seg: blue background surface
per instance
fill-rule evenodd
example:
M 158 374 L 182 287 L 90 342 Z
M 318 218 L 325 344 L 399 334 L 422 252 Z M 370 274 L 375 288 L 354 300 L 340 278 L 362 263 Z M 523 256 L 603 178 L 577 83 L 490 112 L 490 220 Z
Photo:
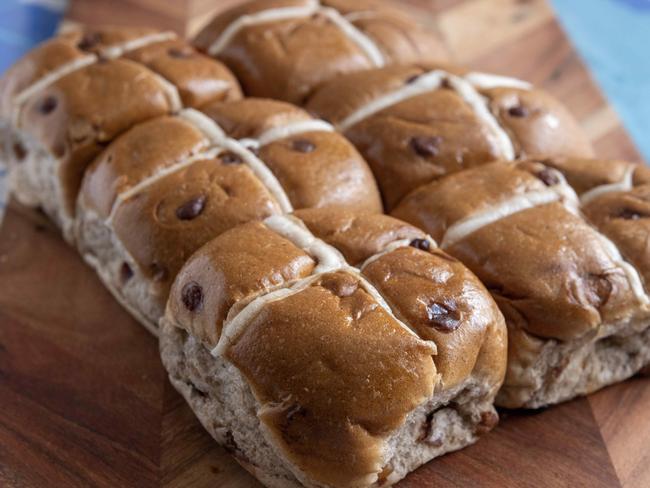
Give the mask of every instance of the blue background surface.
M 597 81 L 620 116 L 646 161 L 650 161 L 650 0 L 551 0 L 553 5 L 563 26 L 581 55 L 588 65 Z
M 12 63 L 30 49 L 35 44 L 52 36 L 55 32 L 67 2 L 63 0 L 0 0 L 0 72 L 4 72 Z

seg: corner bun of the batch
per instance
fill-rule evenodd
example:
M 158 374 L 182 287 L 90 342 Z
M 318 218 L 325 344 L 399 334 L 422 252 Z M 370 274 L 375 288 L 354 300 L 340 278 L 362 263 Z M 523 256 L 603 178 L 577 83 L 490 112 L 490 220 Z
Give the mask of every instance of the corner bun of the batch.
M 492 404 L 504 377 L 506 358 L 506 333 L 503 317 L 484 286 L 460 262 L 438 249 L 432 239 L 416 228 L 387 215 L 369 215 L 327 208 L 300 210 L 291 215 L 276 216 L 230 229 L 198 250 L 185 265 L 173 285 L 165 315 L 161 321 L 161 355 L 171 381 L 188 402 L 206 429 L 261 481 L 271 487 L 325 486 L 330 487 L 361 487 L 389 486 L 428 460 L 470 444 L 495 426 L 498 418 Z

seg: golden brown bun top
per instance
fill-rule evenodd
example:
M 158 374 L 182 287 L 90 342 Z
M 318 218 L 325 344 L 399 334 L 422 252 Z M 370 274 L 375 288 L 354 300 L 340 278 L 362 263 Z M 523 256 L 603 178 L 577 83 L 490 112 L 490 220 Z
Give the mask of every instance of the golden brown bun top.
M 583 210 L 586 216 L 606 235 L 617 245 L 621 252 L 639 271 L 647 290 L 650 286 L 650 248 L 648 244 L 648 237 L 650 233 L 650 185 L 645 184 L 626 192 L 611 192 L 594 199 L 584 205 Z
M 320 86 L 309 99 L 306 105 L 308 109 L 334 124 L 340 123 L 352 112 L 385 94 L 403 87 L 427 71 L 417 63 L 416 65 L 397 65 L 357 72 L 338 77 Z M 336 99 L 336 103 L 331 102 Z
M 121 43 L 142 36 L 150 35 L 158 31 L 151 29 L 137 29 L 107 28 L 102 30 L 100 38 L 90 32 L 77 31 L 59 35 L 42 43 L 21 58 L 5 72 L 0 82 L 2 116 L 8 116 L 13 102 L 13 97 L 39 80 L 73 61 L 77 61 L 91 54 L 98 54 L 104 49 L 113 44 Z
M 237 102 L 213 104 L 201 110 L 217 123 L 232 137 L 237 139 L 250 138 L 257 138 L 265 131 L 277 127 L 312 119 L 315 118 L 299 107 L 288 103 L 270 99 L 258 98 L 246 98 Z
M 312 130 L 282 138 L 258 148 L 258 155 L 275 174 L 287 193 L 294 209 L 331 206 L 349 208 L 365 212 L 382 212 L 382 207 L 375 181 L 366 163 L 358 152 L 344 137 L 333 131 L 322 131 Z M 220 125 L 233 138 L 256 138 L 266 131 L 276 128 L 314 120 L 307 112 L 288 103 L 266 99 L 249 98 L 234 102 L 212 104 L 203 111 Z
M 0 82 L 1 116 L 41 144 L 62 165 L 60 171 L 67 213 L 71 214 L 83 172 L 92 159 L 112 140 L 135 125 L 158 116 L 178 112 L 183 106 L 198 107 L 214 101 L 237 99 L 241 94 L 237 81 L 222 64 L 200 53 L 170 32 L 160 32 L 146 29 L 108 28 L 61 35 L 38 46 L 9 69 Z
M 626 229 L 609 227 L 593 215 L 604 211 L 595 207 L 598 200 L 612 212 L 612 198 L 634 198 L 627 192 L 610 192 L 582 206 L 588 221 L 579 213 L 580 202 L 560 172 L 538 161 L 527 161 L 519 163 L 496 162 L 447 176 L 417 189 L 405 198 L 392 214 L 428 231 L 442 243 L 442 247 L 469 267 L 491 291 L 509 322 L 538 337 L 572 340 L 588 334 L 596 334 L 600 326 L 624 323 L 631 317 L 648 313 L 647 297 L 638 273 L 630 264 L 641 263 L 640 237 L 648 232 L 641 217 L 627 218 Z M 554 163 L 575 181 L 596 181 L 586 161 L 567 159 Z M 593 172 L 601 172 L 603 163 L 594 161 Z M 642 186 L 632 192 L 642 193 Z M 626 232 L 627 238 L 616 234 Z M 641 274 L 648 272 L 646 264 Z M 634 234 L 635 244 L 629 242 Z
M 196 107 L 213 100 L 239 98 L 241 94 L 238 83 L 228 69 L 220 63 L 212 61 L 192 48 L 189 44 L 171 32 L 147 28 L 105 26 L 98 28 L 87 28 L 61 34 L 40 44 L 25 55 L 4 73 L 0 83 L 2 116 L 9 116 L 15 96 L 35 83 L 44 80 L 62 70 L 69 73 L 83 67 L 83 63 L 75 68 L 74 63 L 85 59 L 88 66 L 94 62 L 122 57 L 135 61 L 166 78 L 178 87 L 186 105 Z
M 191 156 L 207 149 L 210 145 L 208 138 L 197 128 L 180 117 L 164 116 L 137 125 L 115 140 L 87 169 L 80 194 L 80 200 L 104 218 L 108 218 L 119 195 L 133 188 L 144 180 L 152 177 L 163 168 L 168 168 Z
M 650 169 L 646 165 L 617 160 L 604 160 L 565 158 L 547 158 L 542 161 L 546 166 L 559 170 L 581 198 L 581 210 L 587 221 L 613 242 L 623 256 L 638 272 L 647 291 L 650 287 L 650 249 L 647 244 L 650 233 Z
M 616 183 L 624 179 L 626 171 L 633 167 L 632 184 L 636 186 L 650 184 L 650 168 L 642 164 L 636 164 L 619 160 L 606 160 L 581 158 L 556 157 L 539 159 L 541 163 L 561 171 L 577 194 L 581 195 L 598 186 Z
M 331 209 L 306 209 L 297 211 L 294 215 L 303 221 L 312 233 L 337 249 L 342 253 L 348 263 L 354 266 L 361 266 L 367 259 L 383 250 L 393 242 L 402 240 L 425 239 L 426 234 L 413 226 L 397 219 L 387 218 L 384 214 L 370 215 L 360 215 L 356 213 Z
M 246 159 L 246 155 L 257 158 L 276 180 L 293 208 L 346 208 L 361 212 L 379 213 L 381 204 L 375 182 L 367 166 L 353 146 L 338 133 L 315 126 L 295 126 L 315 121 L 306 112 L 285 102 L 256 99 L 210 104 L 203 109 L 211 118 L 190 110 L 175 116 L 164 116 L 138 124 L 110 144 L 86 171 L 78 203 L 87 214 L 108 222 L 132 262 L 160 291 L 159 295 L 162 302 L 177 272 L 194 251 L 213 238 L 235 226 L 288 211 L 266 181 Z M 284 133 L 280 130 L 277 138 L 250 150 L 244 148 L 244 142 L 286 127 L 305 127 L 305 132 Z M 219 131 L 219 123 L 224 133 L 221 140 L 213 140 L 210 130 Z M 238 152 L 231 148 L 239 137 Z
M 299 104 L 320 84 L 343 73 L 349 73 L 395 63 L 403 63 L 444 60 L 448 57 L 437 35 L 419 26 L 417 21 L 401 12 L 396 5 L 381 1 L 346 2 L 333 0 L 318 2 L 314 0 L 248 1 L 217 15 L 197 36 L 195 44 L 228 65 L 241 81 L 246 95 L 276 98 Z
M 434 243 L 420 231 L 385 215 L 362 215 L 328 209 L 301 210 L 292 217 L 273 217 L 261 223 L 251 223 L 229 230 L 197 251 L 182 269 L 172 287 L 165 319 L 200 339 L 208 349 L 214 347 L 241 371 L 262 405 L 260 418 L 290 461 L 313 480 L 338 486 L 353 486 L 357 483 L 371 484 L 385 467 L 382 455 L 386 437 L 403 423 L 407 414 L 434 394 L 465 384 L 479 385 L 494 396 L 505 373 L 506 337 L 503 318 L 481 282 L 458 261 L 436 248 Z M 279 222 L 302 228 L 298 236 L 283 229 Z M 345 264 L 345 258 L 357 261 L 357 269 Z M 320 246 L 325 246 L 335 254 L 325 255 Z
M 646 288 L 650 287 L 650 249 L 647 244 L 650 233 L 650 169 L 645 165 L 616 160 L 593 160 L 561 158 L 543 160 L 546 165 L 556 168 L 562 172 L 581 197 L 582 203 L 581 209 L 587 220 L 616 245 L 622 254 L 638 271 Z
M 317 90 L 306 105 L 309 110 L 337 126 L 350 140 L 367 160 L 377 180 L 388 210 L 393 209 L 407 193 L 441 176 L 496 160 L 543 156 L 566 156 L 587 157 L 593 154 L 590 145 L 574 119 L 563 106 L 549 95 L 518 80 L 471 72 L 454 66 L 429 64 L 428 65 L 394 66 L 350 74 L 330 81 Z
M 540 163 L 530 162 L 515 164 L 504 162 L 493 162 L 471 170 L 461 171 L 448 178 L 444 178 L 422 186 L 408 195 L 393 213 L 400 218 L 404 218 L 403 212 L 415 212 L 422 223 L 421 227 L 441 243 L 449 227 L 461 220 L 473 215 L 488 211 L 493 207 L 516 196 L 531 192 L 545 190 L 554 180 L 555 175 Z
M 315 267 L 315 262 L 308 254 L 297 248 L 290 242 L 268 229 L 261 222 L 251 222 L 234 228 L 209 242 L 193 255 L 189 261 L 184 265 L 175 282 L 169 305 L 177 322 L 184 325 L 188 331 L 212 347 L 216 346 L 221 334 L 222 326 L 230 309 L 238 302 L 245 301 L 260 293 L 310 275 Z M 182 291 L 195 282 L 201 292 L 200 309 L 189 306 L 185 303 L 188 299 Z
M 334 206 L 352 207 L 361 211 L 380 212 L 381 206 L 375 182 L 363 159 L 345 138 L 332 131 L 310 130 L 290 136 L 281 137 L 255 150 L 257 156 L 272 170 L 288 194 L 294 208 Z M 82 193 L 83 202 L 104 217 L 108 217 L 118 195 L 126 192 L 145 180 L 219 144 L 211 142 L 208 136 L 198 126 L 182 116 L 168 116 L 154 119 L 137 125 L 110 144 L 86 171 Z M 248 98 L 238 101 L 209 104 L 201 110 L 232 139 L 258 138 L 263 132 L 314 119 L 305 111 L 288 103 L 263 99 Z
M 117 237 L 145 276 L 161 287 L 163 300 L 177 272 L 192 254 L 205 243 L 227 230 L 244 223 L 259 220 L 282 212 L 274 198 L 248 167 L 242 164 L 231 164 L 221 157 L 203 159 L 152 183 L 144 190 L 125 200 L 114 212 L 112 224 Z

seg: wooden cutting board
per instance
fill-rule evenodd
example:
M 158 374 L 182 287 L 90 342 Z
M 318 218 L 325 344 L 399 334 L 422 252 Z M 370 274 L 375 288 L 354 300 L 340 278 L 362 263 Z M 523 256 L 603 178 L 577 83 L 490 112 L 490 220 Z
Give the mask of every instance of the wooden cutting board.
M 39 214 L 12 204 L 0 232 L 0 486 L 15 487 L 136 487 L 253 487 L 260 486 L 211 440 L 170 385 L 159 360 L 156 341 L 117 304 L 72 249 L 63 243 L 55 229 Z M 503 413 L 500 426 L 476 445 L 428 463 L 405 479 L 399 487 L 485 486 L 490 487 L 521 486 L 650 487 L 650 379 L 637 378 L 590 396 L 535 413 Z M 600 156 L 640 160 L 639 154 L 564 35 L 545 0 L 411 0 L 402 3 L 443 35 L 453 59 L 476 68 L 524 78 L 550 91 L 569 106 L 585 127 Z M 69 16 L 71 22 L 153 25 L 191 34 L 215 11 L 235 2 L 210 0 L 73 0 Z

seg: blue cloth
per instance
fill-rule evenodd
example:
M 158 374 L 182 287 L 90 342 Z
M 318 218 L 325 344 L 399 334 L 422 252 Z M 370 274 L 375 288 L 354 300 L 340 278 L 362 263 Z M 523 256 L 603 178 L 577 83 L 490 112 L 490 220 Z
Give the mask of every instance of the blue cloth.
M 63 0 L 0 0 L 0 73 L 5 71 L 8 67 L 36 44 L 50 37 L 55 33 L 64 11 L 67 1 Z
M 621 117 L 625 126 L 646 160 L 650 162 L 650 0 L 551 0 L 561 22 L 607 97 Z

